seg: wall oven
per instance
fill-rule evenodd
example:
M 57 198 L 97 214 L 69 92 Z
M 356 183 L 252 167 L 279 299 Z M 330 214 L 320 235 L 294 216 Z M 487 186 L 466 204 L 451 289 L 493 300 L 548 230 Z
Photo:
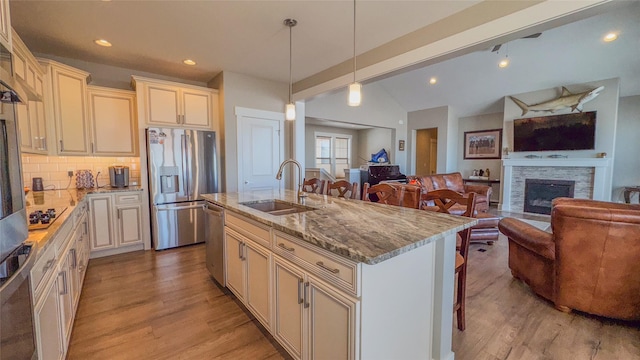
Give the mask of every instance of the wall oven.
M 35 248 L 25 243 L 28 233 L 23 184 L 17 122 L 15 116 L 14 104 L 27 99 L 20 85 L 16 83 L 12 76 L 12 54 L 0 43 L 0 320 L 0 360 L 28 360 L 37 358 L 33 321 L 33 308 L 30 287 L 30 272 L 35 260 Z

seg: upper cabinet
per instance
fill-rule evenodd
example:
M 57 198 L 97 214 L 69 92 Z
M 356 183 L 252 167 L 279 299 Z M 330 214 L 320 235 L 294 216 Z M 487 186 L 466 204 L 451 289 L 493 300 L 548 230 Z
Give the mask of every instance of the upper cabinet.
M 9 0 L 0 0 L 0 43 L 6 47 L 10 51 L 12 51 L 12 37 L 10 19 Z
M 103 156 L 137 156 L 137 125 L 135 113 L 135 93 L 131 91 L 119 90 L 94 86 L 88 86 L 89 114 L 91 133 L 91 142 L 90 147 L 93 154 Z
M 27 96 L 26 102 L 17 106 L 17 114 L 20 133 L 21 147 L 22 152 L 29 153 L 44 154 L 48 154 L 47 135 L 47 127 L 44 109 L 43 97 L 44 89 L 44 70 L 23 42 L 15 31 L 12 31 L 13 51 L 13 61 L 14 73 L 17 80 L 21 82 L 23 88 Z
M 60 155 L 86 155 L 90 153 L 89 134 L 89 125 L 85 118 L 87 111 L 87 103 L 86 98 L 88 73 L 53 61 L 45 61 L 51 86 L 51 108 L 55 128 L 57 152 Z
M 148 125 L 186 127 L 195 128 L 212 129 L 218 118 L 218 94 L 217 90 L 206 88 L 140 77 L 132 76 L 132 83 L 136 90 L 139 115 L 144 118 L 144 122 Z

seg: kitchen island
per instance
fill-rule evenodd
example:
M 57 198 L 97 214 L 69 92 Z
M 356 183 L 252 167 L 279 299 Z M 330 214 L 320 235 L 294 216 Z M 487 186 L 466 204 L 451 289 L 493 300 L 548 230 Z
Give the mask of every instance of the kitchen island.
M 225 209 L 225 284 L 294 358 L 407 359 L 454 359 L 451 349 L 455 246 L 455 233 L 474 225 L 477 220 L 431 212 L 313 194 L 299 200 L 293 190 L 270 190 L 247 193 L 224 193 L 203 195 L 207 201 Z

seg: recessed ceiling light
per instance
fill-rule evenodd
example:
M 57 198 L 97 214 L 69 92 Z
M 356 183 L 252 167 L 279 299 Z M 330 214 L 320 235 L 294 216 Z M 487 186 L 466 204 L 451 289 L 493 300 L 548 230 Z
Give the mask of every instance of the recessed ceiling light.
M 603 40 L 606 42 L 610 42 L 616 40 L 618 36 L 616 33 L 612 32 L 604 36 Z
M 196 62 L 190 59 L 185 59 L 183 62 L 184 64 L 189 65 L 196 65 Z
M 437 83 L 437 78 L 435 77 L 431 77 L 429 81 L 430 85 L 431 83 L 432 85 Z
M 112 45 L 109 41 L 102 39 L 97 39 L 99 40 L 94 40 L 94 43 L 101 46 L 106 47 L 111 47 Z
M 504 59 L 500 61 L 498 65 L 501 68 L 505 68 L 509 65 L 509 61 L 508 59 Z

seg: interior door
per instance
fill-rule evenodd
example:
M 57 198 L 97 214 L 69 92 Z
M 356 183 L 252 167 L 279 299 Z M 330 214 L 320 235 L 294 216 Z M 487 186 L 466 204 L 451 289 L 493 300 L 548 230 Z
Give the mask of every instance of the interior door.
M 238 167 L 239 171 L 238 178 L 238 190 L 244 191 L 276 189 L 282 186 L 281 182 L 276 179 L 276 175 L 279 168 L 284 150 L 280 131 L 283 127 L 283 120 L 275 119 L 267 116 L 259 117 L 260 112 L 256 111 L 256 116 L 238 116 Z

